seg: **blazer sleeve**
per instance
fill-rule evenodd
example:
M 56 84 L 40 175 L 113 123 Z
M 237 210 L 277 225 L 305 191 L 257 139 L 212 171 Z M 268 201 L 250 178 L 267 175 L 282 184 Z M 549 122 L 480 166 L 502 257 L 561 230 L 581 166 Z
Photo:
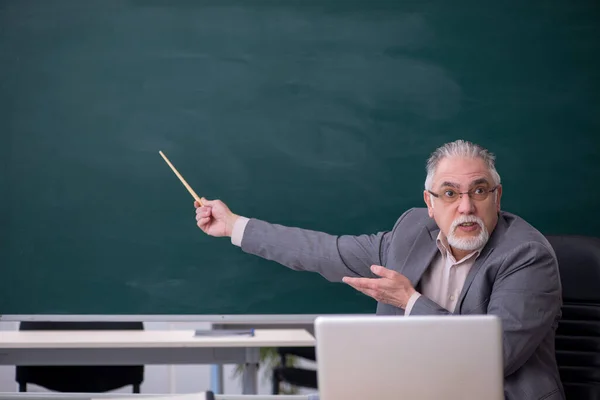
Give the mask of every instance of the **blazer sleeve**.
M 562 301 L 558 264 L 554 253 L 541 243 L 531 242 L 519 245 L 511 251 L 505 259 L 495 279 L 487 310 L 488 314 L 500 316 L 503 333 L 503 347 L 504 375 L 508 376 L 517 370 L 528 360 L 544 338 L 553 327 L 559 314 Z M 411 309 L 411 315 L 452 314 L 422 295 Z
M 241 244 L 242 251 L 277 262 L 294 270 L 316 272 L 330 281 L 339 282 L 344 276 L 365 277 L 375 277 L 370 270 L 371 265 L 383 265 L 392 234 L 391 231 L 368 235 L 351 236 L 349 235 L 337 236 L 315 231 L 272 224 L 256 219 L 250 219 L 245 229 Z M 410 210 L 401 216 L 396 225 L 402 220 Z

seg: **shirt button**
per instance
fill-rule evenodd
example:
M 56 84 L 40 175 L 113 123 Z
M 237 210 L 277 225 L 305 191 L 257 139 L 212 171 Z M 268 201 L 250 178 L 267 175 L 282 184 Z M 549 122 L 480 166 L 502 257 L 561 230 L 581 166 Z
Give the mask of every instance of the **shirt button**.
M 449 301 L 454 301 L 455 300 L 455 296 L 453 295 L 451 295 L 449 299 L 451 300 Z

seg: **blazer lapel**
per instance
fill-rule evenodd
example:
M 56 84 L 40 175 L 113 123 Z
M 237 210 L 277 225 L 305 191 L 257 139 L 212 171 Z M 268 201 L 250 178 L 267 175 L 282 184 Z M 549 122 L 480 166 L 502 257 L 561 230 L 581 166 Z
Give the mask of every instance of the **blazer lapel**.
M 475 277 L 487 259 L 493 251 L 497 243 L 503 236 L 507 228 L 507 225 L 501 215 L 499 215 L 498 223 L 491 236 L 490 239 L 471 268 L 467 276 L 463 287 L 455 308 L 454 312 L 461 309 L 466 295 Z
M 435 243 L 435 239 L 439 230 L 437 228 L 430 231 L 426 225 L 421 231 L 411 248 L 408 256 L 402 268 L 401 273 L 407 277 L 415 288 L 416 288 L 420 280 L 427 269 L 429 267 L 434 256 L 439 251 Z

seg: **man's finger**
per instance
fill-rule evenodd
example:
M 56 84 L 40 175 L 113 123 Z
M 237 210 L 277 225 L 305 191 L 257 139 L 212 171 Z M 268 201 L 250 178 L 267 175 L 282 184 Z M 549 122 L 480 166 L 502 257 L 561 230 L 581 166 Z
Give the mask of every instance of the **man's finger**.
M 378 265 L 372 265 L 371 267 L 371 271 L 376 275 L 382 277 L 391 279 L 395 277 L 398 273 L 397 272 Z
M 216 200 L 207 200 L 206 198 L 202 197 L 201 199 L 203 207 L 204 206 L 212 206 L 218 201 Z
M 211 214 L 212 209 L 211 207 L 203 206 L 196 209 L 196 214 L 202 216 L 210 216 Z
M 343 282 L 348 284 L 357 289 L 359 288 L 364 289 L 379 289 L 379 283 L 380 279 L 374 278 L 362 278 L 348 277 L 344 277 L 342 280 Z

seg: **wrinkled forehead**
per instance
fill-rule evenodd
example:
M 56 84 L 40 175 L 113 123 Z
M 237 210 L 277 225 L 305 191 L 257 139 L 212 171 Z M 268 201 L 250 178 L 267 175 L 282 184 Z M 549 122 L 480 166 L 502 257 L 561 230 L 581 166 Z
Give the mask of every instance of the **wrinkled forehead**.
M 474 185 L 486 184 L 492 186 L 494 181 L 487 165 L 481 158 L 471 158 L 453 157 L 442 159 L 439 163 L 433 176 L 433 187 L 438 188 L 444 186 L 453 186 L 460 189 L 472 187 Z

